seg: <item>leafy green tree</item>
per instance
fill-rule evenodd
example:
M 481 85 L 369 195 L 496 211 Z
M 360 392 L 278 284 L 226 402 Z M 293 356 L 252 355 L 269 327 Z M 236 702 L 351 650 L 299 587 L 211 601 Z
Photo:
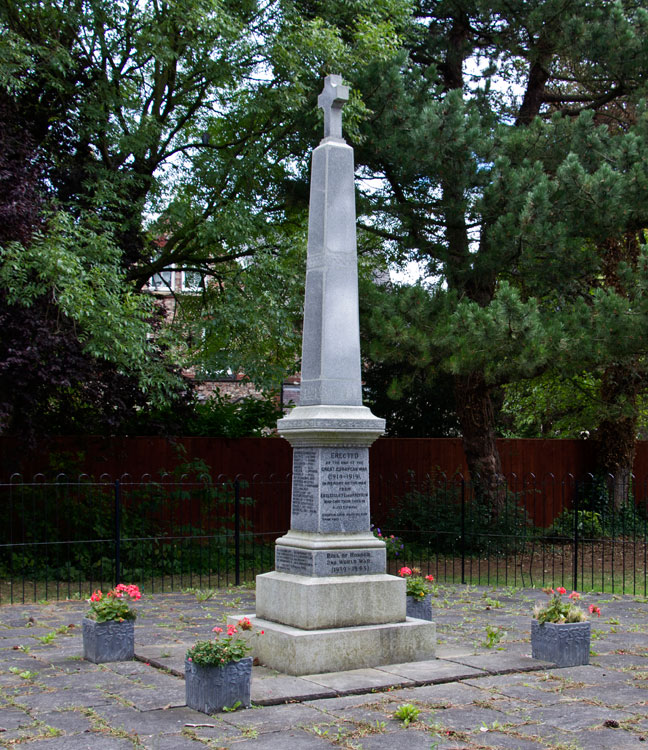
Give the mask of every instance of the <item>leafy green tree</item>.
M 29 144 L 30 152 L 13 160 L 11 187 L 19 185 L 18 168 L 39 164 L 39 209 L 19 232 L 2 241 L 3 277 L 9 307 L 24 324 L 29 316 L 60 320 L 67 333 L 67 344 L 92 366 L 108 362 L 118 375 L 133 378 L 142 404 L 163 408 L 167 394 L 182 387 L 172 374 L 182 362 L 213 370 L 242 368 L 262 386 L 277 386 L 283 373 L 297 364 L 299 334 L 296 319 L 302 279 L 294 269 L 303 264 L 304 218 L 308 200 L 306 156 L 320 127 L 315 103 L 322 75 L 332 65 L 350 67 L 391 54 L 397 45 L 396 21 L 404 16 L 406 5 L 395 0 L 360 11 L 345 31 L 293 3 L 215 0 L 155 0 L 151 2 L 93 0 L 71 3 L 62 0 L 22 3 L 0 0 L 0 90 L 21 130 L 19 140 Z M 174 267 L 218 282 L 193 299 L 184 299 L 176 323 L 191 338 L 188 347 L 160 335 L 159 318 L 138 292 L 152 275 Z M 83 405 L 85 380 L 71 375 L 73 367 L 59 358 L 60 376 L 48 383 L 62 414 L 67 400 Z M 41 326 L 44 346 L 61 355 L 56 326 Z M 364 108 L 358 96 L 349 108 L 349 126 L 357 131 Z M 47 397 L 49 367 L 39 369 L 40 404 Z M 17 413 L 12 398 L 11 377 L 5 389 L 8 410 Z M 29 349 L 15 337 L 10 349 Z M 109 398 L 100 388 L 91 402 Z M 11 213 L 12 200 L 6 200 L 0 210 Z M 146 343 L 155 328 L 157 347 Z
M 409 302 L 378 313 L 395 354 L 404 349 L 424 366 L 440 366 L 453 375 L 457 411 L 471 474 L 479 478 L 483 493 L 497 501 L 502 470 L 495 442 L 496 424 L 493 394 L 506 383 L 540 374 L 558 361 L 575 374 L 614 357 L 641 355 L 640 329 L 645 313 L 639 290 L 645 287 L 645 253 L 642 249 L 634 271 L 633 302 L 598 283 L 603 268 L 600 248 L 606 240 L 646 226 L 645 198 L 648 121 L 641 100 L 646 88 L 647 13 L 639 2 L 499 2 L 460 1 L 415 4 L 399 55 L 349 75 L 371 115 L 361 123 L 355 155 L 367 174 L 376 180 L 364 194 L 365 229 L 381 237 L 397 258 L 419 260 L 430 276 L 441 280 L 432 287 L 422 284 L 408 291 Z M 637 104 L 637 122 L 620 131 L 601 126 L 600 116 L 621 99 Z

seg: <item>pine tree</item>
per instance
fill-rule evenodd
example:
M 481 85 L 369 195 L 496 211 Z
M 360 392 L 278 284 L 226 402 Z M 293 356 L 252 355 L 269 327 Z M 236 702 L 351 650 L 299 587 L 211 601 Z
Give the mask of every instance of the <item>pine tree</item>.
M 600 245 L 646 227 L 646 166 L 648 121 L 642 99 L 647 79 L 648 15 L 641 3 L 561 0 L 498 3 L 461 0 L 453 2 L 417 3 L 408 25 L 401 54 L 351 78 L 373 115 L 363 124 L 355 153 L 361 166 L 383 186 L 365 192 L 366 231 L 379 235 L 398 257 L 419 260 L 436 285 L 412 291 L 413 305 L 382 326 L 392 346 L 415 350 L 420 362 L 435 362 L 453 374 L 456 404 L 469 466 L 483 493 L 497 502 L 503 474 L 495 442 L 494 392 L 505 383 L 534 376 L 557 364 L 574 373 L 609 360 L 620 343 L 611 336 L 623 329 L 625 356 L 643 356 L 637 334 L 644 319 L 643 299 L 634 293 L 632 305 L 614 290 L 596 282 L 604 272 Z M 636 122 L 617 130 L 603 125 L 613 106 L 629 103 L 637 108 Z M 643 248 L 633 271 L 635 289 L 645 287 L 645 255 Z

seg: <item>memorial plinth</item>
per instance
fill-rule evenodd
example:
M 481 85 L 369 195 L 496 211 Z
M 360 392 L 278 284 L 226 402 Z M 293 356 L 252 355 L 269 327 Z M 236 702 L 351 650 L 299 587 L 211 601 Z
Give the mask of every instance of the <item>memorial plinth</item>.
M 256 577 L 256 615 L 249 616 L 255 630 L 264 629 L 263 637 L 254 640 L 254 653 L 264 665 L 292 675 L 342 670 L 428 659 L 434 655 L 436 636 L 434 623 L 406 617 L 405 579 L 386 574 L 386 548 L 370 531 L 369 447 L 384 431 L 385 423 L 362 404 L 353 151 L 342 138 L 341 108 L 349 93 L 339 76 L 328 76 L 318 102 L 324 111 L 325 137 L 313 153 L 312 162 L 300 404 L 277 424 L 279 433 L 293 445 L 293 474 L 290 530 L 275 542 L 275 571 Z

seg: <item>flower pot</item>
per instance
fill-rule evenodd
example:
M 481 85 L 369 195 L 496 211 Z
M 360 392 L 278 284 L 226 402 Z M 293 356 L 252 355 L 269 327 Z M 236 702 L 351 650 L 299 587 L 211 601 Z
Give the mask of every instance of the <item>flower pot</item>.
M 425 620 L 432 621 L 432 599 L 431 594 L 427 594 L 423 598 L 406 595 L 406 615 L 409 617 Z
M 251 703 L 251 689 L 252 657 L 246 657 L 238 661 L 231 661 L 222 666 L 199 666 L 189 660 L 185 661 L 186 704 L 191 708 L 209 714 L 221 711 L 226 707 L 232 708 L 238 703 L 247 709 Z
M 97 622 L 84 617 L 82 625 L 83 645 L 85 659 L 94 663 L 99 663 L 130 660 L 134 658 L 134 620 Z
M 564 623 L 560 624 L 552 623 L 540 623 L 533 618 L 531 634 L 532 657 L 538 659 L 554 663 L 561 667 L 584 665 L 589 663 L 591 622 Z

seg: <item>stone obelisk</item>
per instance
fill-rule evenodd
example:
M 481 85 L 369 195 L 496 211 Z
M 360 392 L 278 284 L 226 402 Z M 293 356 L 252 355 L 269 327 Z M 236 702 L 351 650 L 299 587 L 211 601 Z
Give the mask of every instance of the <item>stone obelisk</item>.
M 299 675 L 426 659 L 433 657 L 436 639 L 434 623 L 406 618 L 405 580 L 386 574 L 386 546 L 370 531 L 369 476 L 369 447 L 384 430 L 384 422 L 362 405 L 353 149 L 342 139 L 342 106 L 349 96 L 340 76 L 329 75 L 317 103 L 324 111 L 324 137 L 312 156 L 300 405 L 278 422 L 278 431 L 293 445 L 293 476 L 290 530 L 275 542 L 275 571 L 257 577 L 255 625 L 266 632 L 254 642 L 255 653 L 263 664 L 286 673 Z

